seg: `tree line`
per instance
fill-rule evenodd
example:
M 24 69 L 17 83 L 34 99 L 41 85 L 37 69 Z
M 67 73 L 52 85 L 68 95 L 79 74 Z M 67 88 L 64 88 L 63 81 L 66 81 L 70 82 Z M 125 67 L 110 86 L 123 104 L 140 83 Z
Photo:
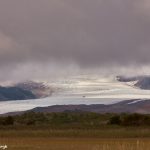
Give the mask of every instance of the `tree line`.
M 49 126 L 53 128 L 59 128 L 63 127 L 70 128 L 99 128 L 102 126 L 111 126 L 115 125 L 120 126 L 149 126 L 150 124 L 150 115 L 142 114 L 110 114 L 112 113 L 103 114 L 87 112 L 72 112 L 52 113 L 42 113 L 28 112 L 21 115 L 7 116 L 1 116 L 0 119 L 0 126 L 40 126 L 44 125 Z

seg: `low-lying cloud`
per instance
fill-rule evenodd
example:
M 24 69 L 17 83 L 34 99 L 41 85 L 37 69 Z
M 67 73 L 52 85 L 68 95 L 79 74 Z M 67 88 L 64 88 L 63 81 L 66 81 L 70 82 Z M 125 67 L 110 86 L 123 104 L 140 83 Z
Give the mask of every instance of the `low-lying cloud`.
M 0 65 L 1 69 L 0 76 L 1 79 L 5 78 L 11 72 L 18 72 L 19 76 L 25 76 L 20 74 L 26 70 L 26 76 L 28 77 L 35 68 L 40 67 L 36 70 L 51 72 L 63 71 L 67 69 L 73 71 L 79 69 L 102 68 L 116 65 L 117 66 L 129 66 L 134 65 L 138 67 L 150 64 L 150 29 L 149 31 L 150 23 L 150 4 L 149 0 L 91 0 L 20 0 L 2 0 L 0 3 Z M 74 69 L 69 69 L 73 66 Z

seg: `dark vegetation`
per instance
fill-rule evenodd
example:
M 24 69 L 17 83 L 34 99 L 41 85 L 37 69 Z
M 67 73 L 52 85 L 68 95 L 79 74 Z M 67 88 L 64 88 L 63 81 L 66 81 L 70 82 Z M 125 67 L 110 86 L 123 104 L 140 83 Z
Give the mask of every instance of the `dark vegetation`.
M 20 126 L 35 126 L 33 127 L 40 126 L 38 127 L 47 126 L 50 128 L 55 129 L 65 129 L 63 128 L 72 129 L 98 129 L 102 127 L 113 126 L 130 126 L 134 127 L 141 126 L 150 126 L 150 115 L 134 114 L 102 114 L 87 112 L 73 112 L 53 113 L 41 113 L 29 112 L 21 115 L 11 116 L 6 116 L 0 117 L 0 126 Z

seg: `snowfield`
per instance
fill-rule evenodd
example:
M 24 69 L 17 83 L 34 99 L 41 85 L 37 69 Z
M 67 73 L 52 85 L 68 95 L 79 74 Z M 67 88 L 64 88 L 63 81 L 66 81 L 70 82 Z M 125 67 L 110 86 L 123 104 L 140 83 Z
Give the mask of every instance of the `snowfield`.
M 10 112 L 23 111 L 32 109 L 38 107 L 45 107 L 55 105 L 66 105 L 71 104 L 75 105 L 80 104 L 88 104 L 86 105 L 95 104 L 109 104 L 118 102 L 123 100 L 125 99 L 111 99 L 91 98 L 62 98 L 48 97 L 48 98 L 33 100 L 14 101 L 0 102 L 0 114 L 2 114 Z
M 48 85 L 53 87 L 58 90 L 53 94 L 53 96 L 41 99 L 32 100 L 16 101 L 8 101 L 0 102 L 0 112 L 1 114 L 9 112 L 20 111 L 22 111 L 32 109 L 36 107 L 43 107 L 55 105 L 84 104 L 109 104 L 118 102 L 123 100 L 140 99 L 150 99 L 150 90 L 143 90 L 136 88 L 129 83 L 128 84 L 121 82 L 117 81 L 115 77 L 109 77 L 89 76 L 77 76 L 72 78 L 64 79 L 60 79 L 56 81 L 43 82 L 46 86 Z

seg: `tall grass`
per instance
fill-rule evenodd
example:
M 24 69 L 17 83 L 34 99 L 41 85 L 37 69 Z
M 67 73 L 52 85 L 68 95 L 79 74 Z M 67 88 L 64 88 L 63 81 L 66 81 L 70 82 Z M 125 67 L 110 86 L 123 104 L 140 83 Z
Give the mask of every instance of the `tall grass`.
M 11 138 L 6 138 L 0 139 L 1 141 L 0 143 L 2 144 L 6 144 L 8 145 L 8 149 L 13 150 L 149 150 L 150 144 L 150 140 L 148 139 L 105 139 L 85 138 L 37 138 L 33 138 L 27 137 L 29 138 L 15 138 L 9 139 Z
M 150 130 L 149 128 L 145 129 L 144 127 L 136 128 L 135 127 L 125 128 L 111 127 L 107 128 L 105 127 L 101 129 L 96 130 L 94 129 L 85 130 L 81 129 L 68 129 L 70 130 L 63 129 L 59 130 L 55 129 L 43 128 L 37 128 L 33 129 L 32 127 L 28 128 L 23 128 L 22 130 L 19 126 L 19 128 L 14 128 L 0 129 L 0 145 L 6 145 L 8 146 L 8 150 L 149 150 L 150 144 Z
M 123 128 L 125 127 L 120 127 L 106 128 L 106 127 L 99 129 L 60 129 L 50 129 L 45 127 L 45 129 L 41 128 L 33 129 L 32 128 L 22 129 L 19 127 L 19 129 L 0 129 L 0 138 L 3 137 L 13 138 L 16 137 L 34 137 L 32 138 L 39 137 L 43 138 L 56 137 L 60 137 L 84 138 L 123 138 L 150 138 L 150 128 L 138 127 L 137 128 L 133 127 Z

